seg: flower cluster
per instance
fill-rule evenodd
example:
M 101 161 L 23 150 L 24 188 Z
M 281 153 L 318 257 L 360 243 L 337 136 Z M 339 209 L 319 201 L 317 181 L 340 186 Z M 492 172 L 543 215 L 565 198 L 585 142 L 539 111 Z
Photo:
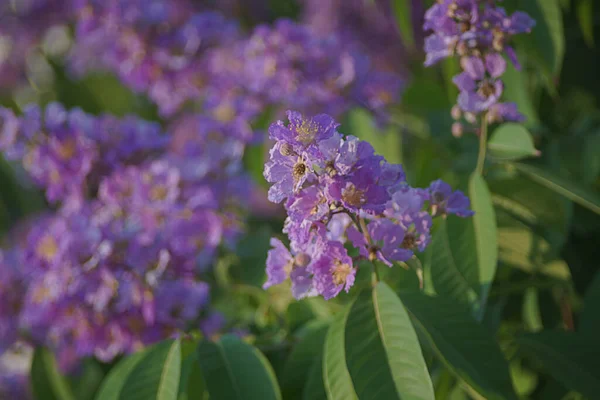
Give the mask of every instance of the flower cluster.
M 268 280 L 264 288 L 281 283 L 288 278 L 292 281 L 292 293 L 297 298 L 320 295 L 327 299 L 337 296 L 342 289 L 348 290 L 353 285 L 357 269 L 356 260 L 363 259 L 388 265 L 409 260 L 416 251 L 423 251 L 430 241 L 430 233 L 433 217 L 454 214 L 463 217 L 471 216 L 469 199 L 442 181 L 434 181 L 428 189 L 411 188 L 406 182 L 402 166 L 387 163 L 383 157 L 376 155 L 371 145 L 352 136 L 344 137 L 337 131 L 338 124 L 328 115 L 322 114 L 307 119 L 296 112 L 288 112 L 289 125 L 280 121 L 271 125 L 268 135 L 276 142 L 270 152 L 270 161 L 265 165 L 264 176 L 272 185 L 269 191 L 269 200 L 277 203 L 284 202 L 288 215 L 284 228 L 290 240 L 290 250 L 279 239 L 273 238 L 267 261 Z M 359 257 L 351 258 L 345 245 L 347 241 L 358 251 Z
M 365 55 L 355 54 L 334 34 L 322 38 L 306 27 L 287 20 L 279 20 L 272 26 L 262 25 L 257 27 L 247 36 L 243 35 L 236 25 L 216 11 L 197 11 L 186 2 L 176 1 L 153 0 L 148 7 L 141 7 L 138 1 L 118 1 L 109 3 L 96 0 L 82 1 L 77 13 L 77 28 L 70 62 L 73 69 L 80 74 L 101 66 L 117 73 L 125 84 L 137 91 L 146 93 L 158 106 L 162 116 L 171 117 L 188 101 L 200 101 L 209 115 L 226 122 L 236 117 L 252 121 L 264 110 L 270 107 L 285 107 L 301 109 L 309 112 L 327 107 L 327 111 L 336 115 L 353 105 L 364 104 L 379 109 L 392 103 L 397 97 L 401 88 L 401 81 L 397 75 L 374 70 Z
M 349 108 L 354 104 L 372 104 L 381 108 L 390 104 L 399 94 L 401 82 L 398 76 L 391 74 L 373 70 L 367 58 L 362 54 L 355 54 L 334 34 L 323 37 L 319 36 L 307 27 L 282 18 L 272 26 L 259 25 L 248 38 L 240 41 L 236 47 L 219 49 L 211 58 L 211 68 L 216 79 L 220 84 L 239 90 L 261 102 L 264 107 L 287 107 L 302 110 L 309 113 L 324 109 L 329 113 L 337 115 Z
M 23 228 L 25 235 L 13 235 L 13 241 L 0 260 L 0 352 L 20 337 L 36 344 L 44 344 L 55 350 L 62 366 L 68 368 L 84 357 L 92 355 L 106 361 L 190 327 L 198 327 L 209 333 L 218 329 L 219 320 L 207 310 L 210 288 L 200 277 L 213 263 L 220 246 L 233 246 L 242 230 L 243 197 L 248 193 L 248 179 L 243 173 L 241 159 L 251 129 L 244 125 L 224 124 L 205 116 L 192 116 L 172 127 L 172 135 L 166 137 L 157 125 L 130 118 L 118 119 L 108 116 L 95 117 L 76 110 L 67 111 L 52 103 L 43 113 L 38 107 L 28 107 L 21 118 L 2 108 L 2 150 L 14 160 L 22 160 L 26 171 L 44 188 L 49 199 L 63 201 L 58 211 L 38 216 Z M 78 202 L 64 202 L 69 197 L 76 197 Z
M 82 74 L 100 66 L 115 72 L 125 84 L 137 91 L 145 93 L 158 105 L 162 115 L 171 116 L 187 101 L 199 97 L 201 89 L 209 79 L 205 72 L 203 55 L 211 48 L 220 45 L 226 45 L 237 37 L 238 29 L 236 24 L 225 19 L 221 14 L 214 12 L 196 12 L 189 1 L 176 1 L 154 0 L 149 2 L 124 0 L 109 2 L 98 0 L 84 0 L 78 5 L 75 44 L 71 53 L 71 64 L 75 72 Z
M 10 109 L 0 108 L 0 149 L 9 160 L 22 160 L 24 168 L 37 184 L 45 189 L 47 200 L 53 203 L 61 201 L 70 208 L 78 208 L 87 194 L 96 190 L 100 177 L 107 174 L 113 169 L 132 162 L 138 162 L 152 154 L 165 149 L 168 143 L 158 124 L 145 122 L 133 117 L 118 119 L 111 116 L 94 117 L 85 113 L 78 109 L 67 111 L 58 103 L 51 103 L 43 113 L 37 105 L 26 106 L 22 117 L 17 117 Z
M 506 55 L 518 70 L 520 67 L 514 50 L 510 44 L 511 38 L 515 35 L 532 31 L 535 23 L 526 13 L 518 12 L 508 16 L 504 9 L 496 5 L 496 0 L 487 1 L 473 0 L 438 0 L 425 14 L 424 30 L 433 32 L 426 38 L 425 49 L 427 57 L 424 65 L 429 66 L 447 57 L 460 56 L 461 73 L 454 77 L 453 81 L 460 91 L 457 103 L 452 112 L 453 117 L 458 121 L 464 118 L 470 124 L 476 123 L 478 115 L 483 115 L 489 123 L 508 121 L 521 121 L 525 118 L 519 113 L 514 103 L 501 103 L 500 99 L 503 91 L 503 83 L 501 78 L 506 69 Z M 454 135 L 461 135 L 464 126 L 457 121 L 453 128 Z
M 324 36 L 334 34 L 340 37 L 345 43 L 349 43 L 358 48 L 372 59 L 377 68 L 398 73 L 404 77 L 409 73 L 409 59 L 404 41 L 400 34 L 392 2 L 385 0 L 301 0 L 304 6 L 302 20 L 319 34 Z M 422 0 L 410 0 L 410 17 L 415 27 L 420 25 L 424 10 Z M 421 32 L 417 31 L 415 34 L 417 42 L 422 42 Z

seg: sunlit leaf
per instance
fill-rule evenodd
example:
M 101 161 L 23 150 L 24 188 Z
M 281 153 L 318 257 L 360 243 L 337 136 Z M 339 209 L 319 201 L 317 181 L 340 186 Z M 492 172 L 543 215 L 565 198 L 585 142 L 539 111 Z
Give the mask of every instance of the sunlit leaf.
M 351 307 L 346 324 L 345 335 L 346 362 L 356 393 L 361 400 L 376 399 L 434 399 L 433 387 L 416 334 L 406 310 L 397 295 L 384 283 L 380 282 L 371 290 L 366 290 L 361 293 Z
M 535 148 L 531 134 L 521 124 L 513 123 L 505 123 L 494 131 L 488 143 L 490 154 L 496 158 L 503 159 L 518 159 L 526 157 L 539 155 L 539 151 Z
M 324 350 L 323 363 L 323 380 L 328 400 L 349 400 L 358 399 L 346 364 L 345 343 L 345 334 L 346 324 L 350 310 L 350 306 L 343 311 L 339 313 L 328 329 Z

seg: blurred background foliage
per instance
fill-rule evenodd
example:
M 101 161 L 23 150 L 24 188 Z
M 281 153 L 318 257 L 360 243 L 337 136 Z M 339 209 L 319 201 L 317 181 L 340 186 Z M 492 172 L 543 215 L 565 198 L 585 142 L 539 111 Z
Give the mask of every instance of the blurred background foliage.
M 487 166 L 487 179 L 497 217 L 499 253 L 498 267 L 481 325 L 469 315 L 443 301 L 425 298 L 418 293 L 418 280 L 413 272 L 398 268 L 387 270 L 385 279 L 391 283 L 417 322 L 417 331 L 434 384 L 436 399 L 482 399 L 482 393 L 499 393 L 493 377 L 480 377 L 469 383 L 469 375 L 479 374 L 472 367 L 503 356 L 509 360 L 511 382 L 519 398 L 556 399 L 594 398 L 600 391 L 600 346 L 597 339 L 600 331 L 600 144 L 600 4 L 593 0 L 504 0 L 507 10 L 525 9 L 538 23 L 532 34 L 520 36 L 517 47 L 524 71 L 509 70 L 505 76 L 505 99 L 518 103 L 541 156 L 520 161 L 497 159 Z M 285 399 L 324 399 L 322 390 L 309 376 L 317 375 L 328 324 L 351 298 L 344 294 L 329 303 L 318 297 L 294 302 L 286 285 L 263 291 L 265 261 L 270 237 L 281 232 L 281 218 L 253 215 L 236 254 L 223 254 L 211 277 L 216 308 L 226 314 L 229 328 L 244 330 L 249 340 L 270 360 Z M 450 79 L 458 69 L 457 60 L 447 60 L 439 68 L 423 68 L 423 53 L 419 50 L 420 27 L 410 25 L 398 11 L 399 29 L 414 39 L 407 56 L 409 77 L 401 102 L 392 109 L 390 123 L 381 127 L 367 109 L 358 108 L 345 115 L 340 131 L 368 141 L 391 162 L 403 163 L 410 183 L 422 187 L 438 177 L 465 191 L 477 157 L 477 137 L 468 134 L 458 139 L 451 135 L 450 109 L 458 94 Z M 2 93 L 0 104 L 17 110 L 31 100 L 44 104 L 55 101 L 93 113 L 132 114 L 161 122 L 155 106 L 147 99 L 128 90 L 111 74 L 95 74 L 78 81 L 69 77 L 60 61 L 61 46 L 68 46 L 68 32 L 63 32 L 66 43 L 43 48 L 39 59 L 31 60 L 29 85 L 16 93 Z M 43 195 L 27 182 L 21 169 L 2 160 L 0 164 L 0 228 L 5 234 L 20 220 L 47 208 Z M 294 0 L 271 0 L 259 13 L 251 7 L 240 8 L 240 19 L 246 27 L 284 16 L 299 19 L 303 6 Z M 89 399 L 111 367 L 90 359 L 78 376 L 68 377 L 76 399 Z M 57 393 L 57 376 L 48 376 L 48 355 L 35 353 L 32 375 L 53 389 L 38 389 L 38 393 Z M 246 164 L 258 181 L 262 178 L 264 148 L 258 147 L 247 150 Z M 421 257 L 427 281 L 430 252 Z M 486 336 L 497 338 L 502 354 L 487 342 Z M 253 128 L 264 129 L 271 121 L 267 117 Z M 407 1 L 390 0 L 400 12 Z M 357 285 L 369 286 L 370 276 L 359 278 Z M 464 361 L 460 355 L 465 347 L 470 355 Z M 40 394 L 39 399 L 67 398 Z M 489 387 L 480 388 L 481 381 L 488 381 Z

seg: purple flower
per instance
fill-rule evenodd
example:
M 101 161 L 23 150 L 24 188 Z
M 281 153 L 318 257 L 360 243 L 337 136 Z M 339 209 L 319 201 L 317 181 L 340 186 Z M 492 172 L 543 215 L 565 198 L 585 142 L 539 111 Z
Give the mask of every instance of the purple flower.
M 290 198 L 286 207 L 290 217 L 295 221 L 301 222 L 302 220 L 319 221 L 329 213 L 330 209 L 329 203 L 324 192 L 316 185 L 314 186 L 309 186 L 293 197 Z
M 425 39 L 425 44 L 424 49 L 426 53 L 426 59 L 424 65 L 428 67 L 433 65 L 446 58 L 447 58 L 453 54 L 456 43 L 454 39 L 440 35 L 433 34 Z
M 200 322 L 200 329 L 205 337 L 211 338 L 213 336 L 223 329 L 226 324 L 226 320 L 224 315 L 219 312 L 212 312 L 205 318 Z
M 290 278 L 292 282 L 292 291 L 295 298 L 300 299 L 305 297 L 314 295 L 313 286 L 310 271 L 308 267 L 311 262 L 312 258 L 310 254 L 302 252 L 298 252 L 293 255 L 279 239 L 272 238 L 271 243 L 272 249 L 268 251 L 267 262 L 267 272 L 268 280 L 263 286 L 265 289 L 271 286 L 283 283 L 286 279 Z
M 164 323 L 176 325 L 183 321 L 191 321 L 197 318 L 200 312 L 208 302 L 209 292 L 208 284 L 201 282 L 196 282 L 183 280 L 163 282 L 156 290 L 157 317 L 157 321 Z
M 285 142 L 277 142 L 275 146 L 270 151 L 270 161 L 265 165 L 264 176 L 267 181 L 274 184 L 269 190 L 268 196 L 270 201 L 275 203 L 279 203 L 293 194 L 298 192 L 306 180 L 313 176 L 313 172 L 311 167 L 305 157 L 294 152 L 289 148 L 289 144 Z
M 391 268 L 393 261 L 405 261 L 411 258 L 413 254 L 412 251 L 399 247 L 402 245 L 405 235 L 405 228 L 398 224 L 388 219 L 381 219 L 370 222 L 367 227 L 370 242 L 370 245 L 363 233 L 359 232 L 354 226 L 349 227 L 347 231 L 347 235 L 353 246 L 359 249 L 361 255 L 365 258 L 371 261 L 379 260 Z
M 506 68 L 505 54 L 516 67 L 520 68 L 514 49 L 510 45 L 511 36 L 531 31 L 535 23 L 528 15 L 522 12 L 515 12 L 512 16 L 508 16 L 503 8 L 497 6 L 495 1 L 463 0 L 446 0 L 436 2 L 425 14 L 424 30 L 429 31 L 430 35 L 425 39 L 426 66 L 430 66 L 447 57 L 457 56 L 461 58 L 462 72 L 452 79 L 460 91 L 457 103 L 462 113 L 453 113 L 454 119 L 459 120 L 463 112 L 468 123 L 475 123 L 478 115 L 489 110 L 493 117 L 488 117 L 489 122 L 500 122 L 504 120 L 519 120 L 523 117 L 512 109 L 500 109 L 496 107 L 502 94 L 503 88 L 501 78 Z M 460 136 L 463 130 L 462 124 L 458 122 L 453 125 L 453 135 Z
M 332 183 L 328 185 L 327 194 L 332 201 L 341 203 L 347 209 L 356 213 L 360 211 L 371 213 L 379 213 L 383 212 L 386 203 L 389 199 L 389 195 L 387 189 L 376 182 L 373 174 L 366 170 L 361 170 L 349 177 L 335 179 Z
M 318 293 L 328 300 L 338 295 L 341 290 L 348 292 L 354 283 L 356 272 L 352 260 L 348 255 L 346 250 L 340 242 L 328 242 L 323 253 L 312 265 L 314 275 L 313 282 L 315 288 Z
M 494 79 L 504 72 L 505 63 L 502 57 L 489 55 L 486 59 L 486 64 L 479 58 L 475 57 L 463 58 L 460 63 L 465 71 L 454 77 L 453 81 L 457 86 L 461 92 L 458 98 L 458 103 L 462 110 L 466 112 L 479 113 L 485 111 L 497 102 L 502 94 L 503 88 L 502 81 Z M 486 78 L 486 71 L 490 76 Z
M 435 180 L 429 187 L 429 195 L 431 212 L 433 216 L 442 215 L 454 214 L 460 217 L 468 217 L 473 215 L 475 213 L 470 208 L 470 201 L 461 191 L 452 191 L 450 185 L 440 180 Z
M 19 128 L 19 120 L 10 109 L 0 108 L 0 151 L 6 151 L 13 147 L 16 140 L 17 135 Z M 11 157 L 8 158 L 12 158 L 15 156 Z
M 516 103 L 497 103 L 491 106 L 487 115 L 488 121 L 489 123 L 514 122 L 524 122 L 526 118 L 519 112 Z
M 338 124 L 328 115 L 324 114 L 317 115 L 311 118 L 306 118 L 297 112 L 292 111 L 288 111 L 287 115 L 289 122 L 287 127 L 280 121 L 274 124 L 269 127 L 269 138 L 275 140 L 282 141 L 292 146 L 291 150 L 299 153 L 310 148 L 333 135 Z
M 306 146 L 298 143 L 296 131 L 281 128 L 283 124 L 277 123 L 272 129 L 272 137 L 276 142 L 270 152 L 271 158 L 265 168 L 265 177 L 273 184 L 269 191 L 270 201 L 283 202 L 288 215 L 283 230 L 290 240 L 291 251 L 277 239 L 272 239 L 267 259 L 267 281 L 263 287 L 267 288 L 291 279 L 293 297 L 300 298 L 319 294 L 326 299 L 334 298 L 344 288 L 347 292 L 354 283 L 356 269 L 343 244 L 348 240 L 359 250 L 360 258 L 372 261 L 378 260 L 391 267 L 394 262 L 408 261 L 416 251 L 424 251 L 430 241 L 433 216 L 448 212 L 468 216 L 470 212 L 461 209 L 466 198 L 459 192 L 450 192 L 448 199 L 441 199 L 427 210 L 425 206 L 432 196 L 430 189 L 415 189 L 406 184 L 404 171 L 400 165 L 388 164 L 383 157 L 376 155 L 371 145 L 352 136 L 345 138 L 337 132 L 312 138 Z M 311 167 L 308 178 L 292 179 L 297 164 Z

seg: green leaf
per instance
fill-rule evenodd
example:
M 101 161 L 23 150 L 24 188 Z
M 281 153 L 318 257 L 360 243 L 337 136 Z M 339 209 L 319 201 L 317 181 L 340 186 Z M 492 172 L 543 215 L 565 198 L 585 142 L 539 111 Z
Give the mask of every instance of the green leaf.
M 323 380 L 328 400 L 355 400 L 357 397 L 346 363 L 345 344 L 345 337 L 344 333 L 351 306 L 348 306 L 344 311 L 339 313 L 328 329 L 324 350 L 323 363 Z
M 536 156 L 540 154 L 535 148 L 532 137 L 528 130 L 520 124 L 514 123 L 504 123 L 494 131 L 488 143 L 488 147 L 490 154 L 496 158 L 503 159 L 518 159 L 531 156 Z
M 478 290 L 474 289 L 477 285 L 476 267 L 463 261 L 462 256 L 473 253 L 473 248 L 467 245 L 460 246 L 461 242 L 466 244 L 459 235 L 468 233 L 471 224 L 467 221 L 452 217 L 447 220 L 441 222 L 434 234 L 430 245 L 427 251 L 426 269 L 430 271 L 431 281 L 436 293 L 442 294 L 470 307 L 477 309 Z M 472 241 L 472 233 L 469 240 Z M 470 254 L 469 259 L 474 258 Z
M 243 161 L 245 168 L 250 174 L 256 183 L 265 188 L 268 188 L 268 183 L 263 176 L 263 168 L 265 159 L 266 149 L 263 143 L 255 145 L 247 146 L 244 152 Z
M 525 125 L 530 126 L 539 121 L 536 109 L 533 104 L 528 85 L 528 76 L 526 76 L 524 71 L 517 70 L 512 63 L 507 63 L 505 72 L 502 78 L 504 85 L 503 97 L 505 101 L 513 102 L 517 105 L 519 112 L 523 114 L 526 118 Z
M 489 182 L 492 197 L 496 210 L 500 227 L 504 226 L 516 231 L 515 229 L 528 231 L 530 236 L 534 235 L 543 238 L 550 246 L 547 252 L 557 256 L 559 250 L 565 243 L 571 222 L 573 203 L 567 199 L 544 186 L 532 181 L 526 177 L 519 174 L 513 167 L 514 178 L 494 180 Z M 526 255 L 530 253 L 529 249 L 539 238 L 529 239 L 529 247 L 519 244 L 520 238 L 515 237 L 515 245 L 524 249 Z M 502 245 L 502 229 L 500 229 L 499 238 L 500 245 Z M 507 220 L 502 216 L 510 216 L 511 218 Z
M 523 322 L 526 328 L 530 332 L 535 332 L 543 330 L 543 323 L 539 307 L 538 289 L 531 287 L 525 291 L 523 300 L 522 313 L 523 317 Z
M 119 399 L 126 400 L 176 400 L 178 395 L 178 390 L 181 371 L 181 345 L 179 340 L 166 340 L 151 347 L 146 351 L 143 357 L 135 366 L 130 373 L 125 382 L 121 391 Z
M 512 164 L 522 173 L 534 181 L 560 194 L 578 204 L 589 209 L 595 213 L 600 214 L 600 196 L 576 184 L 569 180 L 565 179 L 534 165 L 521 163 Z
M 302 391 L 316 358 L 321 358 L 321 356 L 328 327 L 327 323 L 323 321 L 316 321 L 307 327 L 302 338 L 293 348 L 284 367 L 282 379 L 282 394 L 285 399 L 302 399 Z
M 74 395 L 77 400 L 90 400 L 95 398 L 95 395 L 104 378 L 104 372 L 102 366 L 96 360 L 90 359 L 86 359 L 83 364 L 79 372 L 73 377 L 74 379 L 72 386 Z
M 489 291 L 496 271 L 498 254 L 496 219 L 490 193 L 485 182 L 479 174 L 472 174 L 469 183 L 469 194 L 471 205 L 475 215 L 469 218 L 463 218 L 451 217 L 441 223 L 438 229 L 434 234 L 429 253 L 429 261 L 433 285 L 437 293 L 450 297 L 471 307 L 479 320 L 482 318 Z
M 580 0 L 577 5 L 577 16 L 579 23 L 579 25 L 586 43 L 590 47 L 594 47 L 594 23 L 593 0 Z
M 352 305 L 346 324 L 345 335 L 346 363 L 359 399 L 363 400 L 374 399 L 434 399 L 433 387 L 416 334 L 407 312 L 399 298 L 385 283 L 380 282 L 371 290 L 363 291 Z
M 199 346 L 198 353 L 202 374 L 211 398 L 232 400 L 241 399 L 281 400 L 279 387 L 271 366 L 265 357 L 256 349 L 233 335 L 225 335 L 217 342 L 202 341 Z
M 45 348 L 35 348 L 31 366 L 30 375 L 32 391 L 35 399 L 40 400 L 75 400 L 66 380 L 59 372 L 55 358 L 51 351 Z
M 141 361 L 145 355 L 145 351 L 140 351 L 125 358 L 118 362 L 110 371 L 102 383 L 98 391 L 96 398 L 96 400 L 112 400 L 119 399 L 120 395 L 125 383 L 131 372 Z
M 368 141 L 373 147 L 376 153 L 385 157 L 388 162 L 393 163 L 402 163 L 402 139 L 401 134 L 395 126 L 391 126 L 384 130 L 379 129 L 376 124 L 372 115 L 366 110 L 362 108 L 357 108 L 352 110 L 348 114 L 348 133 L 358 137 L 363 140 Z
M 565 51 L 565 41 L 563 24 L 562 19 L 562 12 L 558 0 L 523 0 L 521 3 L 522 10 L 528 13 L 537 22 L 531 33 L 532 42 L 529 50 L 538 56 L 546 72 L 558 76 L 561 69 Z
M 518 395 L 523 397 L 528 396 L 534 391 L 537 385 L 538 381 L 538 375 L 534 372 L 528 369 L 521 365 L 521 360 L 518 359 L 511 362 L 510 367 L 511 376 L 513 380 L 516 392 L 518 393 Z
M 587 337 L 594 338 L 600 331 L 600 272 L 597 272 L 586 291 L 584 301 L 584 307 L 580 317 L 579 332 Z
M 400 293 L 401 300 L 409 311 L 416 329 L 425 337 L 437 355 L 451 372 L 487 399 L 516 399 L 513 389 L 508 365 L 498 345 L 486 329 L 475 321 L 471 315 L 462 307 L 449 298 L 439 297 L 432 297 L 417 293 Z
M 393 8 L 401 35 L 402 41 L 408 48 L 413 48 L 415 43 L 414 44 L 414 39 L 412 23 L 412 7 L 411 0 L 393 0 L 392 4 Z
M 524 353 L 537 359 L 551 375 L 567 388 L 575 390 L 590 398 L 595 398 L 600 391 L 600 351 L 596 341 L 590 342 L 582 340 L 576 335 L 572 333 L 556 331 L 544 331 L 537 333 L 524 335 L 517 339 L 520 348 Z
M 312 365 L 308 374 L 308 378 L 306 384 L 302 393 L 303 394 L 302 399 L 305 400 L 327 400 L 327 394 L 325 390 L 323 379 L 323 351 L 318 356 L 318 357 L 314 359 Z
M 497 243 L 497 236 L 496 217 L 491 198 L 491 194 L 485 181 L 479 174 L 473 174 L 470 179 L 469 184 L 469 195 L 473 210 L 476 214 L 472 217 L 479 267 L 479 280 L 482 309 L 487 300 L 487 296 L 496 272 L 498 254 Z
M 207 394 L 205 390 L 205 386 L 198 361 L 197 342 L 195 339 L 189 340 L 183 339 L 181 345 L 181 352 L 183 360 L 181 370 L 181 377 L 178 390 L 178 400 L 203 400 Z

